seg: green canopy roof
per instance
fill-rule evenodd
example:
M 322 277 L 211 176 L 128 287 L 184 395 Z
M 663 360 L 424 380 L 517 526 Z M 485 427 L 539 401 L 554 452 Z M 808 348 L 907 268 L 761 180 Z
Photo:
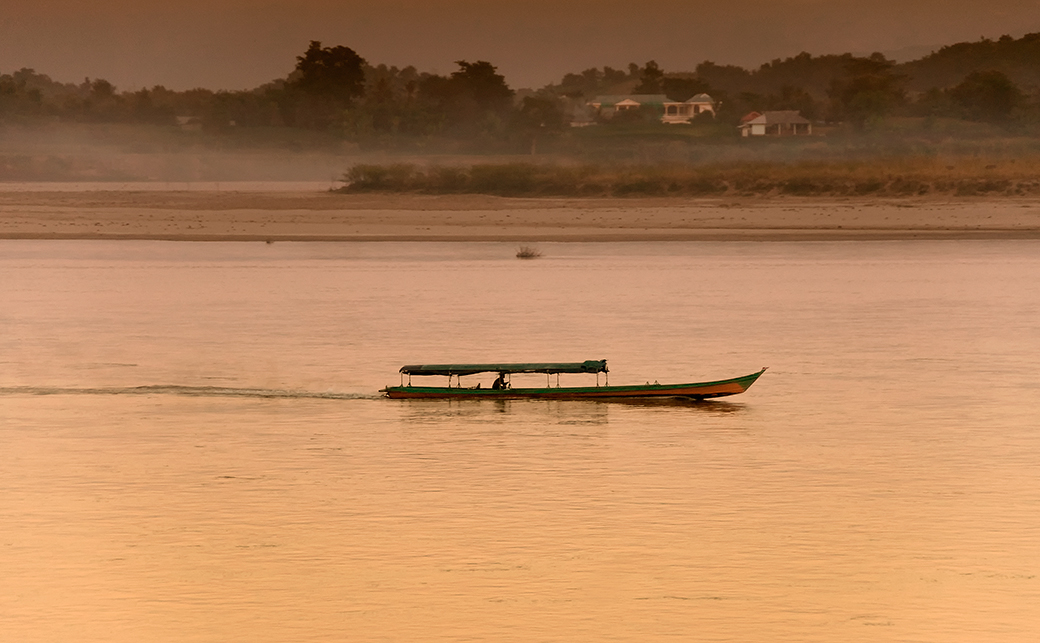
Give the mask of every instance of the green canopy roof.
M 510 373 L 589 373 L 608 372 L 606 360 L 590 360 L 579 363 L 514 363 L 492 364 L 453 364 L 431 365 L 407 365 L 400 368 L 401 373 L 411 375 L 440 375 L 445 376 L 460 375 L 469 375 L 487 372 Z

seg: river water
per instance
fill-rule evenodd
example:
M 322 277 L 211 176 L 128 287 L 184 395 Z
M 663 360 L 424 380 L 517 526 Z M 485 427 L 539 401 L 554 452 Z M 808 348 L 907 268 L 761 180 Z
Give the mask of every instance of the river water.
M 0 262 L 0 640 L 29 642 L 590 641 L 1034 641 L 1040 639 L 1040 392 L 1033 366 L 1040 351 L 1040 243 L 1029 241 L 541 244 L 542 258 L 520 262 L 511 243 L 210 243 L 2 241 Z M 614 403 L 571 401 L 396 401 L 378 397 L 404 363 L 609 359 L 611 384 L 700 381 L 771 369 L 745 394 L 712 403 Z

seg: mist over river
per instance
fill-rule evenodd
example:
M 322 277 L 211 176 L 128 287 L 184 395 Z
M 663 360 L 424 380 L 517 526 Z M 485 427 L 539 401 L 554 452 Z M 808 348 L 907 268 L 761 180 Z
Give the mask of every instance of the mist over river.
M 1040 640 L 1040 390 L 1035 370 L 1040 348 L 1040 241 L 540 243 L 541 258 L 521 262 L 510 243 L 230 243 L 6 240 L 0 251 L 0 640 L 27 642 L 614 641 L 1025 642 Z M 582 360 L 608 359 L 611 385 L 719 380 L 771 367 L 747 393 L 715 402 L 413 401 L 380 398 L 403 364 Z M 592 376 L 563 375 L 563 384 L 589 384 Z

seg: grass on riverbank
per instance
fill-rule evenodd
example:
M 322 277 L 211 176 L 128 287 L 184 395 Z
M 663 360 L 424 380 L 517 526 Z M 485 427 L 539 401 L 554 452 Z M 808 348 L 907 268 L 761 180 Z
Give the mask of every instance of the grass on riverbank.
M 965 196 L 990 195 L 1040 195 L 1040 158 L 990 160 L 974 157 L 946 159 L 934 158 L 904 158 L 849 162 L 804 162 L 789 164 L 750 163 L 691 166 L 646 165 L 642 166 L 563 165 L 524 163 L 476 164 L 465 166 L 421 166 L 409 164 L 356 165 L 343 176 L 347 185 L 339 190 L 348 193 L 482 194 L 513 197 L 736 196 L 888 196 L 897 197 L 935 195 Z

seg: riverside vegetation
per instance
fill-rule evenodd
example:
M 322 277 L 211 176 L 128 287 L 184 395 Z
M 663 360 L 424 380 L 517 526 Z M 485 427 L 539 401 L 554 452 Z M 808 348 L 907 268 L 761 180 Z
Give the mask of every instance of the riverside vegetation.
M 471 193 L 513 197 L 737 196 L 885 196 L 898 197 L 936 195 L 959 196 L 1040 195 L 1040 155 L 1028 158 L 997 160 L 963 157 L 954 160 L 916 157 L 880 158 L 869 161 L 807 161 L 786 164 L 774 163 L 707 164 L 696 166 L 503 163 L 487 163 L 464 166 L 420 166 L 412 164 L 356 165 L 345 174 L 346 185 L 338 191 L 346 193 L 386 192 L 429 194 L 454 194 Z

